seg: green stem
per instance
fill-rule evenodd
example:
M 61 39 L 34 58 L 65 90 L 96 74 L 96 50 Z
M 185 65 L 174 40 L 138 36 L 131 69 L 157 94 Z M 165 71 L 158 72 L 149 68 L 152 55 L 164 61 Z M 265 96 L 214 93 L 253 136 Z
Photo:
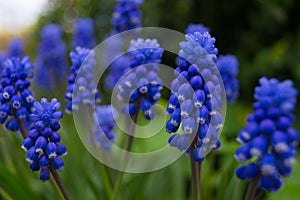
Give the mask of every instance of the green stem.
M 55 182 L 59 189 L 59 192 L 63 195 L 65 200 L 69 200 L 72 198 L 70 198 L 68 193 L 56 170 L 50 165 L 50 167 L 49 168 L 53 178 Z M 22 120 L 18 119 L 19 127 L 20 127 L 20 131 L 24 139 L 28 137 L 28 134 L 26 129 Z
M 195 200 L 199 200 L 201 199 L 200 194 L 200 180 L 201 168 L 201 164 L 200 164 L 196 162 L 195 161 L 193 157 L 194 150 L 196 145 L 197 145 L 198 139 L 197 133 L 196 131 L 194 139 L 190 147 L 190 157 L 191 173 L 191 177 L 192 195 L 192 199 Z M 196 130 L 198 129 L 197 127 Z
M 130 135 L 128 137 L 126 149 L 125 155 L 123 161 L 123 169 L 125 169 L 128 161 L 128 153 L 131 149 L 134 138 L 134 136 L 136 125 L 138 118 L 140 104 L 138 101 L 136 104 L 137 111 L 134 116 L 133 114 L 132 120 L 129 131 Z M 116 183 L 114 188 L 113 199 L 114 200 L 120 199 L 119 198 L 119 197 L 121 190 L 122 182 L 123 184 L 124 171 L 120 171 L 117 177 Z
M 245 196 L 244 200 L 253 200 L 255 196 L 256 192 L 258 188 L 258 186 L 261 176 L 260 172 L 253 180 L 251 180 L 248 186 L 247 192 Z

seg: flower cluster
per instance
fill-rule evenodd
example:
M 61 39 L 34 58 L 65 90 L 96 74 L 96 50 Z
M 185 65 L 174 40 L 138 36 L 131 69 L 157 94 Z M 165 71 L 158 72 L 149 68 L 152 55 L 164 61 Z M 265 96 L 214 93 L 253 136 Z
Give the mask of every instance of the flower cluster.
M 94 119 L 94 123 L 93 132 L 95 136 L 95 138 L 96 144 L 105 150 L 110 150 L 111 146 L 111 142 L 114 142 L 115 135 L 113 131 L 115 126 L 114 119 L 118 117 L 118 113 L 117 112 L 112 105 L 109 105 L 105 106 L 98 106 L 95 108 Z
M 171 84 L 171 94 L 167 109 L 167 114 L 170 115 L 170 119 L 166 125 L 166 131 L 169 133 L 177 132 L 181 124 L 182 126 L 183 134 L 176 134 L 170 137 L 169 142 L 171 146 L 174 146 L 181 150 L 185 150 L 188 149 L 193 140 L 193 136 L 195 136 L 197 140 L 195 149 L 193 153 L 194 160 L 197 162 L 201 162 L 209 151 L 220 147 L 220 143 L 218 139 L 219 132 L 222 125 L 222 117 L 220 113 L 220 107 L 221 103 L 218 97 L 221 96 L 221 81 L 216 75 L 217 68 L 215 67 L 214 62 L 217 58 L 217 54 L 218 50 L 214 47 L 215 39 L 207 32 L 204 33 L 196 32 L 195 33 L 186 35 L 186 41 L 180 43 L 181 50 L 179 52 L 178 66 L 175 71 L 175 75 L 176 77 Z
M 136 28 L 141 27 L 142 24 L 141 19 L 141 12 L 139 8 L 141 3 L 143 3 L 143 0 L 117 0 L 118 2 L 112 17 L 112 22 L 113 32 L 118 33 L 132 29 Z
M 72 73 L 68 78 L 68 83 L 67 90 L 65 95 L 65 99 L 67 102 L 66 108 L 66 112 L 70 114 L 75 110 L 78 110 L 81 105 L 84 104 L 94 107 L 93 99 L 98 103 L 100 102 L 100 95 L 98 91 L 97 86 L 93 79 L 94 79 L 94 74 L 93 69 L 96 64 L 96 61 L 94 57 L 94 52 L 93 50 L 77 47 L 76 50 L 70 53 L 70 56 L 72 63 L 71 69 Z
M 30 62 L 29 57 L 25 57 L 22 61 L 19 57 L 12 57 L 14 58 L 8 59 L 1 64 L 2 72 L 1 71 L 0 100 L 0 123 L 5 125 L 6 129 L 13 131 L 17 131 L 19 129 L 19 125 L 18 120 L 22 120 L 27 121 L 29 118 L 29 114 L 32 112 L 34 99 L 32 93 L 28 88 L 30 85 L 30 81 L 27 79 L 33 77 L 33 73 L 30 71 L 33 69 L 33 65 Z
M 218 60 L 216 64 L 219 70 L 223 80 L 226 92 L 227 100 L 232 102 L 233 101 L 238 97 L 239 93 L 239 82 L 236 77 L 237 77 L 238 73 L 238 69 L 239 65 L 238 61 L 236 57 L 232 55 L 223 55 L 218 57 Z
M 78 45 L 79 47 L 93 49 L 95 46 L 96 45 L 94 33 L 94 27 L 93 20 L 89 18 L 81 18 L 76 21 L 74 27 L 74 36 L 72 42 L 72 46 L 74 50 Z
M 196 32 L 204 33 L 205 32 L 210 32 L 210 29 L 202 24 L 191 24 L 186 28 L 185 33 L 186 34 L 192 34 Z
M 235 157 L 240 163 L 251 159 L 250 164 L 240 167 L 236 170 L 236 175 L 241 179 L 253 179 L 259 176 L 261 176 L 259 187 L 268 191 L 276 192 L 281 187 L 282 183 L 280 176 L 290 176 L 292 168 L 291 166 L 295 159 L 296 150 L 299 139 L 299 136 L 296 130 L 292 128 L 292 123 L 294 120 L 293 112 L 296 104 L 296 99 L 297 91 L 294 89 L 291 81 L 280 82 L 276 79 L 260 78 L 260 86 L 256 87 L 254 96 L 256 101 L 253 105 L 254 113 L 249 115 L 247 119 L 247 123 L 243 129 L 239 132 L 237 140 L 243 145 L 236 150 Z
M 66 46 L 64 42 L 61 37 L 62 37 L 62 31 L 59 25 L 51 24 L 47 24 L 43 29 L 41 33 L 41 40 L 39 46 L 36 62 L 37 71 L 36 72 L 36 77 L 35 81 L 39 87 L 42 87 L 48 89 L 53 89 L 53 87 L 64 80 L 66 74 L 67 60 L 67 55 Z
M 24 54 L 24 42 L 22 38 L 12 38 L 9 43 L 8 47 L 8 51 L 7 53 L 9 58 L 12 57 L 17 57 L 22 58 Z
M 67 154 L 66 149 L 64 145 L 60 143 L 61 138 L 59 133 L 57 132 L 60 128 L 59 120 L 62 118 L 63 114 L 61 111 L 57 111 L 60 109 L 60 103 L 56 99 L 52 99 L 49 103 L 46 98 L 42 98 L 40 102 L 34 102 L 34 112 L 30 116 L 31 125 L 28 133 L 28 137 L 22 141 L 22 147 L 27 153 L 26 159 L 30 164 L 29 166 L 32 171 L 40 171 L 40 180 L 45 181 L 50 179 L 50 173 L 49 168 L 53 166 L 53 169 L 61 171 L 64 167 L 64 163 L 61 157 Z
M 157 74 L 159 68 L 158 64 L 161 62 L 163 51 L 156 39 L 146 39 L 146 40 L 139 38 L 139 39 L 131 41 L 131 45 L 128 51 L 130 59 L 130 68 L 126 74 L 122 77 L 118 85 L 118 99 L 122 101 L 129 101 L 129 105 L 125 104 L 123 107 L 122 111 L 131 115 L 132 117 L 140 107 L 146 119 L 151 119 L 155 116 L 152 110 L 152 105 L 158 101 L 160 97 L 160 91 L 162 88 L 161 81 Z

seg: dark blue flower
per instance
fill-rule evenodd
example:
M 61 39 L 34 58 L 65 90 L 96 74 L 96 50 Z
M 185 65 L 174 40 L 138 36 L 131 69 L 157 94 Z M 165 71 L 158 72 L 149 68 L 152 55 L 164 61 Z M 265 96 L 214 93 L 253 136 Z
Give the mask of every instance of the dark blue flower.
M 64 164 L 63 160 L 60 158 L 67 154 L 66 149 L 64 145 L 60 143 L 60 136 L 57 131 L 60 129 L 59 120 L 63 117 L 63 113 L 59 111 L 60 107 L 60 103 L 54 98 L 49 103 L 46 98 L 42 98 L 40 102 L 34 102 L 34 112 L 30 116 L 30 123 L 31 121 L 30 130 L 28 133 L 28 137 L 23 140 L 22 147 L 27 153 L 26 159 L 30 164 L 30 168 L 34 171 L 40 171 L 40 180 L 45 181 L 49 180 L 50 176 L 49 167 L 54 167 L 52 168 L 59 171 L 63 170 Z
M 29 115 L 33 109 L 33 104 L 34 100 L 33 95 L 28 88 L 30 86 L 30 82 L 28 79 L 34 77 L 32 72 L 33 66 L 30 62 L 29 57 L 25 57 L 21 60 L 20 58 L 16 57 L 12 57 L 1 64 L 2 71 L 1 75 L 0 96 L 0 123 L 5 125 L 8 130 L 15 131 L 19 130 L 19 125 L 18 120 L 23 120 L 25 124 L 29 117 Z
M 239 81 L 237 80 L 238 70 L 239 63 L 236 57 L 231 55 L 222 55 L 218 57 L 218 60 L 216 64 L 219 70 L 223 80 L 226 92 L 227 99 L 232 102 L 233 101 L 238 97 L 239 93 Z
M 38 54 L 36 60 L 36 64 L 37 68 L 35 81 L 38 87 L 41 87 L 47 89 L 53 89 L 53 87 L 58 86 L 65 79 L 67 68 L 67 53 L 66 46 L 62 38 L 63 31 L 59 25 L 51 24 L 47 24 L 41 32 L 41 38 L 38 50 Z
M 131 41 L 131 45 L 128 52 L 130 59 L 130 64 L 128 67 L 127 72 L 121 79 L 118 85 L 118 92 L 117 96 L 120 101 L 129 101 L 129 104 L 124 104 L 122 109 L 125 113 L 129 113 L 130 115 L 134 115 L 136 111 L 140 108 L 144 115 L 146 119 L 151 119 L 155 116 L 152 110 L 152 105 L 156 103 L 160 98 L 160 91 L 162 88 L 161 81 L 157 74 L 159 69 L 158 65 L 161 61 L 163 52 L 163 50 L 159 45 L 156 39 L 150 40 L 152 39 L 138 39 Z
M 114 142 L 115 135 L 114 132 L 115 123 L 114 120 L 118 117 L 118 113 L 112 105 L 109 105 L 105 106 L 98 106 L 95 108 L 94 119 L 94 123 L 93 132 L 95 136 L 96 144 L 105 150 L 110 150 L 111 146 L 111 143 Z
M 190 24 L 185 31 L 185 34 L 192 34 L 196 32 L 204 33 L 205 32 L 210 32 L 210 29 L 202 24 Z
M 96 83 L 94 81 L 94 73 L 93 69 L 96 65 L 96 61 L 94 57 L 94 52 L 93 50 L 77 47 L 75 51 L 71 51 L 70 56 L 72 63 L 71 69 L 72 73 L 69 75 L 67 89 L 65 95 L 65 99 L 67 102 L 66 109 L 65 109 L 67 113 L 71 113 L 74 111 L 78 110 L 81 105 L 85 104 L 93 107 L 94 105 L 93 101 L 95 100 L 98 104 L 100 101 L 100 95 L 98 91 Z
M 141 3 L 143 3 L 143 0 L 117 0 L 118 4 L 116 5 L 115 10 L 112 16 L 112 22 L 113 32 L 118 33 L 132 29 L 137 28 L 142 26 L 141 18 L 142 14 L 139 8 Z
M 293 86 L 291 81 L 280 82 L 276 79 L 260 78 L 260 86 L 256 87 L 254 96 L 256 101 L 253 105 L 254 113 L 249 115 L 247 119 L 248 122 L 238 135 L 237 140 L 243 145 L 236 150 L 235 157 L 239 162 L 243 162 L 253 158 L 257 159 L 258 172 L 253 176 L 249 176 L 247 169 L 247 167 L 242 166 L 236 170 L 236 175 L 242 179 L 253 179 L 260 173 L 261 175 L 260 188 L 273 192 L 277 191 L 282 186 L 281 176 L 285 177 L 291 174 L 292 163 L 295 162 L 296 150 L 299 139 L 297 131 L 292 128 L 292 122 L 294 121 L 293 112 L 295 108 L 297 91 Z
M 94 33 L 94 27 L 93 20 L 89 18 L 81 18 L 77 20 L 76 21 L 74 27 L 74 34 L 72 42 L 72 46 L 74 50 L 78 45 L 79 47 L 93 49 L 95 46 L 96 45 Z
M 166 131 L 169 133 L 177 132 L 181 124 L 182 128 L 183 134 L 176 134 L 170 138 L 169 142 L 171 146 L 175 146 L 180 150 L 185 150 L 189 151 L 189 147 L 193 140 L 193 133 L 197 134 L 197 140 L 195 149 L 193 153 L 194 159 L 197 162 L 202 162 L 205 157 L 210 150 L 220 148 L 220 143 L 218 139 L 218 135 L 223 123 L 222 117 L 220 113 L 221 104 L 220 100 L 215 99 L 221 95 L 221 87 L 220 82 L 216 75 L 217 69 L 215 65 L 218 50 L 214 46 L 215 39 L 207 32 L 202 33 L 198 32 L 194 32 L 191 34 L 186 34 L 186 41 L 180 43 L 181 50 L 179 52 L 179 57 L 177 61 L 178 66 L 173 74 L 177 77 L 171 82 L 171 94 L 167 109 L 167 114 L 170 115 L 170 119 L 166 125 Z

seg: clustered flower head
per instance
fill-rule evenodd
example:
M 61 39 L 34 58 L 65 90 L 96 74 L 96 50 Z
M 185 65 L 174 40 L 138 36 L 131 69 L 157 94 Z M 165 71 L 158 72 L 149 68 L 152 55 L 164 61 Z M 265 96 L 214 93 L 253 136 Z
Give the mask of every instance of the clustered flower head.
M 254 97 L 256 101 L 253 105 L 254 113 L 250 114 L 247 119 L 247 123 L 243 129 L 239 132 L 237 140 L 243 145 L 236 150 L 235 157 L 239 162 L 250 161 L 247 165 L 240 167 L 236 170 L 236 175 L 241 179 L 253 179 L 261 175 L 260 180 L 259 187 L 268 191 L 275 192 L 281 187 L 282 183 L 281 176 L 286 177 L 290 175 L 292 170 L 292 164 L 296 158 L 296 150 L 299 140 L 299 136 L 296 130 L 291 126 L 294 119 L 293 113 L 295 108 L 297 92 L 293 87 L 293 82 L 288 80 L 286 81 L 280 82 L 276 79 L 260 78 L 260 86 L 256 87 Z
M 188 34 L 192 34 L 196 32 L 204 33 L 205 32 L 210 32 L 210 29 L 202 24 L 191 24 L 186 28 L 185 33 Z
M 59 25 L 51 24 L 47 24 L 41 32 L 41 40 L 39 45 L 37 58 L 36 61 L 37 70 L 36 74 L 36 78 L 35 80 L 38 86 L 48 89 L 53 89 L 53 87 L 64 80 L 66 74 L 67 60 L 67 53 L 66 46 L 62 38 L 62 30 Z
M 143 39 L 139 38 L 139 39 L 131 41 L 131 45 L 128 51 L 130 59 L 130 68 L 126 74 L 122 77 L 120 81 L 117 85 L 118 89 L 118 93 L 117 96 L 119 100 L 124 101 L 129 101 L 129 104 L 125 104 L 122 109 L 122 111 L 131 115 L 132 116 L 136 114 L 139 108 L 140 108 L 144 115 L 146 119 L 151 119 L 154 117 L 154 113 L 152 110 L 152 105 L 156 103 L 161 98 L 160 91 L 162 88 L 161 81 L 157 74 L 159 70 L 158 64 L 161 62 L 163 51 L 156 39 Z
M 93 49 L 95 46 L 96 45 L 94 33 L 94 27 L 93 20 L 89 18 L 83 18 L 76 20 L 74 27 L 74 36 L 72 42 L 73 49 L 74 49 L 78 46 L 85 48 Z
M 141 18 L 142 14 L 139 7 L 142 2 L 143 4 L 143 0 L 117 0 L 118 4 L 116 5 L 115 10 L 112 17 L 112 22 L 113 32 L 119 33 L 125 31 L 132 29 L 141 27 L 142 25 Z
M 32 92 L 28 88 L 31 84 L 28 79 L 33 77 L 33 73 L 30 71 L 33 69 L 33 65 L 30 62 L 30 58 L 25 56 L 22 60 L 17 57 L 13 57 L 10 59 L 8 59 L 1 64 L 1 82 L 0 89 L 0 123 L 5 125 L 6 129 L 13 131 L 19 130 L 19 125 L 18 120 L 23 120 L 25 123 L 29 118 L 29 114 L 32 112 L 34 99 Z
M 218 149 L 221 145 L 218 139 L 219 132 L 222 126 L 222 117 L 220 113 L 221 101 L 218 97 L 221 96 L 221 81 L 216 75 L 217 68 L 215 66 L 218 50 L 214 47 L 215 39 L 207 32 L 201 33 L 196 31 L 195 33 L 186 35 L 186 41 L 180 43 L 181 50 L 179 51 L 178 66 L 174 73 L 176 77 L 171 84 L 171 94 L 167 109 L 167 114 L 171 116 L 166 125 L 166 131 L 169 133 L 176 133 L 181 125 L 182 126 L 183 134 L 176 134 L 170 137 L 169 141 L 170 145 L 176 147 L 180 150 L 187 150 L 193 139 L 193 133 L 196 133 L 197 143 L 193 153 L 193 157 L 196 162 L 201 162 L 210 149 Z
M 67 154 L 65 146 L 60 142 L 61 138 L 59 133 L 57 132 L 60 128 L 59 120 L 63 117 L 63 113 L 61 111 L 57 111 L 60 109 L 60 104 L 55 98 L 48 102 L 46 98 L 42 98 L 40 102 L 34 102 L 34 112 L 30 115 L 30 119 L 31 123 L 27 138 L 22 141 L 22 147 L 27 153 L 26 159 L 30 164 L 29 166 L 32 171 L 40 171 L 40 180 L 45 181 L 50 180 L 50 173 L 49 168 L 52 167 L 56 170 L 61 171 L 64 167 L 64 163 L 61 157 Z
M 76 50 L 70 53 L 70 56 L 72 63 L 71 69 L 72 73 L 68 78 L 68 83 L 67 90 L 65 95 L 65 99 L 67 102 L 66 108 L 66 112 L 70 114 L 74 111 L 78 110 L 82 104 L 85 104 L 92 107 L 94 106 L 94 99 L 96 103 L 100 103 L 100 95 L 98 91 L 96 83 L 94 81 L 94 74 L 93 69 L 96 65 L 96 61 L 94 57 L 94 52 L 93 50 L 77 47 Z
M 94 123 L 93 132 L 95 136 L 95 140 L 97 145 L 105 150 L 110 150 L 111 146 L 111 143 L 114 142 L 115 135 L 114 133 L 114 129 L 115 125 L 114 120 L 118 117 L 118 113 L 112 105 L 108 105 L 104 106 L 98 106 L 95 108 L 94 119 Z
M 224 83 L 227 99 L 227 100 L 232 102 L 233 101 L 238 97 L 239 93 L 239 83 L 237 79 L 239 63 L 236 57 L 232 55 L 223 55 L 218 57 L 218 60 L 216 64 L 219 70 Z

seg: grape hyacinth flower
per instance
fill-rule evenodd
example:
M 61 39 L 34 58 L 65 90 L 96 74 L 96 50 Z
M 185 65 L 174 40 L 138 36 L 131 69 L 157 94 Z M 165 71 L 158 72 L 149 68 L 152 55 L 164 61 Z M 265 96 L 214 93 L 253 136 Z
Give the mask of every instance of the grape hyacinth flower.
M 37 69 L 35 82 L 37 83 L 37 86 L 47 89 L 52 89 L 64 80 L 66 75 L 67 65 L 67 53 L 66 46 L 62 38 L 63 31 L 59 25 L 51 24 L 47 24 L 41 32 L 41 40 L 39 45 L 37 58 L 36 61 L 36 65 Z
M 24 55 L 24 42 L 22 38 L 12 38 L 9 42 L 8 48 L 8 52 L 7 53 L 9 58 L 12 57 L 17 57 L 22 58 Z
M 94 123 L 93 132 L 95 136 L 95 140 L 97 145 L 107 151 L 111 149 L 111 143 L 114 142 L 115 135 L 113 131 L 115 126 L 114 120 L 118 117 L 118 113 L 112 105 L 108 105 L 104 106 L 98 106 L 95 108 L 94 119 Z
M 210 29 L 202 24 L 191 24 L 186 28 L 185 33 L 186 34 L 193 34 L 194 32 L 198 32 L 202 33 L 206 32 L 210 32 Z
M 30 130 L 27 138 L 22 141 L 22 147 L 27 153 L 26 159 L 30 164 L 29 166 L 32 171 L 40 171 L 40 180 L 45 181 L 50 180 L 50 166 L 55 170 L 61 171 L 64 167 L 64 163 L 62 157 L 67 154 L 65 146 L 60 142 L 61 138 L 60 134 L 57 132 L 60 128 L 59 120 L 63 117 L 63 113 L 59 111 L 60 107 L 60 103 L 54 98 L 49 103 L 46 98 L 42 98 L 40 102 L 34 102 L 34 112 L 30 116 L 31 125 Z
M 147 120 L 153 119 L 154 115 L 152 109 L 152 105 L 156 103 L 160 98 L 160 91 L 162 88 L 161 81 L 157 74 L 159 70 L 158 64 L 161 62 L 163 51 L 156 39 L 143 39 L 139 38 L 139 39 L 131 41 L 131 45 L 128 51 L 130 58 L 130 68 L 117 85 L 118 89 L 118 93 L 117 96 L 120 101 L 129 101 L 129 104 L 123 104 L 122 111 L 132 116 L 136 114 L 140 108 Z
M 218 49 L 214 47 L 215 39 L 207 32 L 204 33 L 196 32 L 195 33 L 186 35 L 186 41 L 180 43 L 181 50 L 179 51 L 178 66 L 174 73 L 176 77 L 171 84 L 171 94 L 167 109 L 167 114 L 171 117 L 165 126 L 168 133 L 176 133 L 170 137 L 169 141 L 170 145 L 176 147 L 180 150 L 185 150 L 190 151 L 189 147 L 194 139 L 193 152 L 193 159 L 197 162 L 202 162 L 207 153 L 212 149 L 219 149 L 221 144 L 217 137 L 221 130 L 223 121 L 221 113 L 222 99 L 222 83 L 221 79 L 217 77 L 218 71 L 215 62 L 217 58 Z M 182 126 L 183 134 L 176 134 L 180 126 Z
M 77 47 L 76 50 L 70 53 L 70 56 L 72 63 L 71 69 L 72 73 L 68 78 L 68 84 L 65 96 L 65 100 L 67 101 L 66 109 L 65 109 L 68 114 L 79 109 L 81 105 L 85 104 L 91 107 L 95 106 L 94 105 L 93 100 L 95 100 L 97 104 L 101 101 L 99 92 L 98 91 L 97 86 L 93 79 L 94 79 L 94 74 L 93 69 L 96 65 L 96 61 L 94 57 L 94 52 L 93 50 Z
M 282 183 L 281 176 L 286 177 L 290 175 L 292 170 L 292 163 L 295 162 L 297 146 L 299 141 L 299 136 L 296 130 L 291 126 L 294 119 L 293 113 L 295 108 L 296 102 L 297 90 L 293 86 L 293 82 L 288 80 L 286 81 L 280 82 L 276 79 L 268 79 L 264 77 L 260 79 L 260 86 L 256 87 L 254 97 L 256 101 L 253 105 L 254 113 L 250 114 L 247 119 L 247 123 L 243 129 L 239 132 L 237 140 L 243 145 L 237 149 L 235 155 L 236 160 L 240 162 L 250 161 L 250 163 L 237 169 L 235 174 L 241 179 L 246 179 L 251 180 L 256 178 L 260 178 L 259 187 L 268 191 L 275 192 L 281 187 Z
M 142 14 L 139 7 L 143 2 L 143 0 L 117 0 L 118 4 L 116 5 L 115 10 L 112 17 L 112 23 L 113 31 L 114 33 L 118 33 L 132 29 L 141 27 L 142 25 L 141 18 Z
M 74 36 L 72 42 L 72 46 L 74 50 L 78 45 L 79 47 L 93 49 L 96 45 L 94 33 L 94 27 L 93 20 L 90 18 L 83 18 L 76 20 L 74 27 Z
M 222 55 L 218 57 L 218 60 L 216 64 L 219 70 L 223 80 L 226 92 L 227 100 L 231 102 L 232 102 L 238 97 L 239 93 L 239 83 L 236 77 L 238 74 L 238 69 L 239 65 L 238 61 L 236 57 L 232 55 Z
M 0 99 L 0 123 L 5 124 L 5 128 L 11 131 L 15 131 L 19 130 L 19 119 L 25 122 L 29 120 L 29 114 L 33 111 L 33 107 L 34 99 L 32 92 L 28 88 L 31 84 L 28 79 L 34 77 L 32 72 L 33 66 L 30 62 L 30 58 L 25 56 L 22 60 L 17 57 L 13 57 L 8 59 L 1 64 L 2 74 L 1 72 Z

